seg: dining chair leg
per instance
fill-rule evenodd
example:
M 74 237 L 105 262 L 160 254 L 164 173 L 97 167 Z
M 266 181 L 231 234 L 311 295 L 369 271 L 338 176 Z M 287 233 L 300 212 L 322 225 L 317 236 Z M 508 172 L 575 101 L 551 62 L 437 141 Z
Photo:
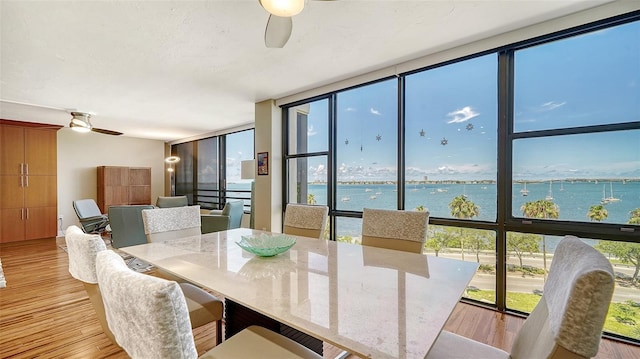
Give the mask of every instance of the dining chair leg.
M 222 320 L 218 320 L 217 322 L 216 320 L 216 345 L 218 345 L 222 343 Z

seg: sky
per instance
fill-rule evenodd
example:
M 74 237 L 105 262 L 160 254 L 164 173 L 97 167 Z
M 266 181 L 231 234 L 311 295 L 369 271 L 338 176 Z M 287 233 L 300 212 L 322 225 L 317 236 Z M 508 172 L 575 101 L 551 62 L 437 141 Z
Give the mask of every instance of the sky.
M 640 121 L 640 21 L 575 37 L 516 51 L 515 55 L 514 112 L 514 129 L 515 133 L 569 127 Z M 430 180 L 495 180 L 497 169 L 497 53 L 483 56 L 409 75 L 405 87 L 406 175 L 408 180 L 420 180 L 426 177 Z M 339 180 L 395 180 L 397 175 L 397 79 L 392 79 L 337 93 L 337 152 Z M 516 140 L 514 144 L 513 177 L 517 180 L 539 180 L 573 178 L 640 178 L 640 130 Z M 327 151 L 328 100 L 320 100 L 310 104 L 308 128 L 309 152 Z M 310 180 L 326 180 L 326 158 L 310 161 Z
M 254 156 L 254 150 L 253 146 L 254 142 L 254 130 L 248 130 L 226 135 L 226 160 L 227 182 L 249 182 L 249 180 L 241 180 L 241 162 L 245 160 L 251 160 Z

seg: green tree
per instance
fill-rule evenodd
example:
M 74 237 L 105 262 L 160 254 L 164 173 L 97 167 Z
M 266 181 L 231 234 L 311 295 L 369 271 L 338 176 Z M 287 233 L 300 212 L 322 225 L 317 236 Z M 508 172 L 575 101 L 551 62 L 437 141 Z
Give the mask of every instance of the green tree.
M 507 234 L 507 250 L 513 252 L 517 256 L 519 260 L 520 268 L 523 268 L 523 263 L 522 258 L 525 253 L 529 253 L 531 254 L 538 251 L 539 236 L 534 234 L 509 232 Z M 523 272 L 523 278 L 525 275 L 523 270 Z
M 638 274 L 640 271 L 640 243 L 633 243 L 613 241 L 606 241 L 602 240 L 594 247 L 604 253 L 609 254 L 619 259 L 624 263 L 629 263 L 635 266 L 635 270 L 632 279 L 635 284 L 638 279 Z
M 608 217 L 608 212 L 604 207 L 604 206 L 600 204 L 598 205 L 594 205 L 590 207 L 587 216 L 592 221 L 596 221 L 600 222 Z
M 594 247 L 604 253 L 612 255 L 618 258 L 624 263 L 629 263 L 635 266 L 635 269 L 632 278 L 633 283 L 637 283 L 640 270 L 640 243 L 617 242 L 613 241 L 601 241 Z M 630 211 L 630 218 L 628 222 L 630 224 L 640 224 L 640 207 Z
M 420 205 L 416 207 L 416 211 L 422 212 L 427 210 L 426 209 L 423 205 L 422 205 Z
M 630 212 L 630 218 L 628 222 L 630 224 L 640 225 L 640 208 L 636 208 Z
M 449 204 L 450 212 L 453 217 L 461 219 L 469 219 L 474 217 L 479 214 L 479 207 L 475 203 L 468 199 L 465 194 L 454 197 Z M 462 256 L 462 260 L 464 260 L 464 240 L 462 230 L 460 227 L 460 243 Z
M 354 244 L 358 244 L 358 242 L 354 237 L 347 235 L 343 235 L 345 236 L 337 236 L 337 241 L 342 242 Z
M 544 199 L 531 202 L 528 202 L 521 206 L 521 210 L 523 214 L 526 218 L 532 218 L 555 219 L 559 218 L 559 208 L 553 201 Z M 544 280 L 546 281 L 547 266 L 546 249 L 546 237 L 542 234 L 543 252 Z
M 486 231 L 478 229 L 465 229 L 465 240 L 468 241 L 469 245 L 472 249 L 476 255 L 477 262 L 480 263 L 479 255 L 482 250 L 491 248 L 491 239 L 495 237 L 491 235 Z
M 454 229 L 449 227 L 433 226 L 429 226 L 428 232 L 429 232 L 428 238 L 425 244 L 425 248 L 433 250 L 435 252 L 435 256 L 438 256 L 440 251 L 447 248 L 455 236 Z

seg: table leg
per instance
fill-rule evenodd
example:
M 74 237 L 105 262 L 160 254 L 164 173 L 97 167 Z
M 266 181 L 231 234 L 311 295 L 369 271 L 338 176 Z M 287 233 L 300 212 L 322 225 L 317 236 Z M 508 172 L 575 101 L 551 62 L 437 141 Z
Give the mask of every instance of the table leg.
M 320 355 L 323 355 L 323 341 L 299 331 L 275 320 L 243 306 L 229 299 L 225 299 L 225 340 L 236 334 L 246 328 L 252 325 L 259 325 L 291 339 L 305 346 Z

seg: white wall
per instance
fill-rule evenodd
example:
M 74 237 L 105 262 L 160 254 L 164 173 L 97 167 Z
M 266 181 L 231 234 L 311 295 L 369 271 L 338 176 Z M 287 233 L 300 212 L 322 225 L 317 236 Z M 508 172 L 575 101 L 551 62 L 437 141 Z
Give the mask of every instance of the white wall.
M 84 134 L 75 132 L 67 128 L 63 128 L 58 131 L 57 138 L 57 175 L 58 215 L 62 215 L 63 219 L 61 228 L 65 229 L 72 224 L 80 225 L 71 203 L 76 199 L 91 198 L 97 200 L 97 166 L 152 167 L 151 199 L 154 204 L 157 197 L 164 194 L 164 142 L 156 140 L 151 140 L 91 133 Z
M 281 232 L 282 228 L 282 165 L 282 132 L 281 109 L 275 105 L 274 100 L 266 100 L 255 104 L 255 157 L 256 161 L 260 152 L 268 152 L 268 175 L 260 175 L 256 172 L 254 197 L 256 206 L 252 210 L 254 214 L 254 229 Z

